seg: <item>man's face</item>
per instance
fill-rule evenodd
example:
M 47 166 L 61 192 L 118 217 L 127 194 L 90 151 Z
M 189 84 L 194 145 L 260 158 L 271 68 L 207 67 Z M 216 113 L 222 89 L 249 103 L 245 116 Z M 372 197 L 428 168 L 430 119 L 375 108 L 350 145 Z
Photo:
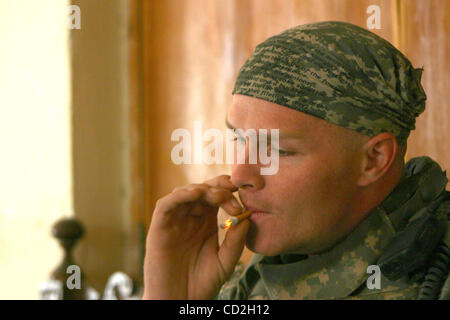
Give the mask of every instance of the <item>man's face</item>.
M 355 211 L 355 201 L 358 190 L 356 182 L 359 173 L 362 152 L 358 142 L 361 135 L 350 130 L 336 126 L 318 118 L 279 105 L 255 98 L 242 95 L 235 95 L 226 120 L 235 128 L 246 130 L 254 128 L 258 133 L 258 129 L 279 129 L 279 169 L 275 175 L 261 175 L 260 164 L 248 164 L 248 157 L 245 164 L 234 164 L 232 168 L 231 180 L 239 189 L 240 200 L 251 209 L 266 212 L 252 215 L 250 228 L 246 241 L 247 247 L 252 251 L 266 255 L 274 255 L 284 253 L 294 253 L 311 254 L 324 251 L 348 234 L 358 224 L 361 219 Z

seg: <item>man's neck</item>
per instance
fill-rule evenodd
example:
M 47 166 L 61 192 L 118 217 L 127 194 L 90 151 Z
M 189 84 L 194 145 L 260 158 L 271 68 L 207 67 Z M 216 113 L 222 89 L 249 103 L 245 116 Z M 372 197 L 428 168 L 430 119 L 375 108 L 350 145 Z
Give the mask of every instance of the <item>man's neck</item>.
M 406 177 L 402 166 L 402 168 L 395 171 L 385 175 L 385 178 L 380 180 L 361 191 L 356 197 L 353 202 L 354 205 L 349 214 L 353 215 L 353 220 L 355 223 L 355 228 L 366 218 L 369 213 L 383 202 L 400 182 Z M 345 237 L 336 242 L 331 248 L 345 238 Z M 308 254 L 309 258 L 318 254 Z M 328 251 L 329 249 L 323 251 Z
M 353 212 L 355 212 L 359 215 L 365 216 L 384 201 L 394 189 L 405 177 L 404 167 L 403 166 L 396 168 L 391 168 L 392 172 L 387 172 L 382 178 L 371 185 L 362 190 L 358 196 L 355 202 L 355 206 Z

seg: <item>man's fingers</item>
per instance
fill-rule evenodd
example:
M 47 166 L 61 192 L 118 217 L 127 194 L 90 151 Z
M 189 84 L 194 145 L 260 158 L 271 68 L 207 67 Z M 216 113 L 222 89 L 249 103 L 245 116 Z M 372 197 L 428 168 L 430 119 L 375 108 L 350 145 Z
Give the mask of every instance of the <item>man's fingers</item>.
M 238 190 L 238 187 L 234 185 L 231 181 L 231 177 L 228 175 L 222 175 L 213 178 L 204 182 L 204 183 L 216 188 L 228 190 L 231 194 L 229 196 L 229 200 L 224 202 L 221 206 L 228 214 L 232 215 L 236 215 L 242 213 L 242 207 L 236 197 L 232 193 Z
M 230 190 L 230 191 L 234 192 L 238 190 L 238 187 L 234 185 L 231 183 L 231 179 L 229 175 L 221 175 L 209 180 L 206 180 L 204 183 L 209 185 L 213 187 L 218 187 Z
M 236 215 L 242 213 L 242 207 L 238 200 L 233 194 L 233 192 L 237 191 L 238 187 L 232 184 L 230 175 L 221 175 L 208 180 L 207 180 L 202 184 L 192 184 L 185 186 L 175 188 L 173 192 L 186 189 L 201 188 L 204 192 L 204 197 L 201 199 L 205 201 L 205 204 L 222 207 L 228 214 L 232 215 Z M 199 209 L 197 206 L 195 211 L 194 209 L 194 215 L 198 215 Z M 208 191 L 212 191 L 213 195 L 212 193 Z
M 242 212 L 242 207 L 231 191 L 221 188 L 214 187 L 210 188 L 211 192 L 218 194 L 221 194 L 223 197 L 223 201 L 221 201 L 220 205 L 228 214 L 232 215 L 236 215 Z
M 178 207 L 183 204 L 194 202 L 199 200 L 203 193 L 203 190 L 199 188 L 191 189 L 181 188 L 173 192 L 158 200 L 156 204 L 155 210 L 162 213 L 166 213 Z
M 241 255 L 245 245 L 245 240 L 250 224 L 249 220 L 245 220 L 234 226 L 226 232 L 225 238 L 219 250 L 218 255 L 220 261 L 226 273 L 227 278 L 231 274 Z
M 158 213 L 162 215 L 165 215 L 178 212 L 183 214 L 202 215 L 202 211 L 197 208 L 199 203 L 212 207 L 221 207 L 228 213 L 233 215 L 238 214 L 242 211 L 242 208 L 230 190 L 218 187 L 212 187 L 206 184 L 192 184 L 183 187 L 174 189 L 174 191 L 166 196 L 158 200 L 155 208 Z M 186 204 L 194 203 L 197 202 L 195 206 L 197 209 L 185 212 L 180 212 L 176 209 L 186 208 Z

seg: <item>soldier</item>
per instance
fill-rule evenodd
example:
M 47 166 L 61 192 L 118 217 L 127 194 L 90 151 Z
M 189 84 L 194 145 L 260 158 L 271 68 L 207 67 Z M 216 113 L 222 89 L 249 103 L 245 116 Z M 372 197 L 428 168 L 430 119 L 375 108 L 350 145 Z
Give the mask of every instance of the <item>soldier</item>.
M 157 202 L 148 234 L 144 269 L 145 299 L 448 299 L 450 288 L 448 276 L 450 236 L 447 225 L 450 203 L 449 193 L 445 189 L 448 179 L 439 165 L 428 157 L 415 158 L 404 164 L 408 133 L 415 128 L 415 118 L 424 111 L 426 96 L 420 83 L 422 70 L 413 68 L 409 60 L 389 43 L 365 29 L 344 22 L 322 22 L 295 27 L 270 38 L 259 45 L 240 70 L 233 92 L 233 103 L 228 111 L 227 122 L 231 128 L 279 129 L 279 150 L 279 167 L 276 175 L 261 175 L 262 164 L 237 163 L 232 166 L 231 176 L 220 176 L 200 184 L 192 184 L 178 188 Z M 237 190 L 242 204 L 253 212 L 251 217 L 228 230 L 222 245 L 218 245 L 217 211 L 220 206 L 231 215 L 238 215 L 243 210 L 234 194 Z M 245 245 L 255 253 L 248 266 L 236 265 Z M 368 266 L 381 269 L 377 285 L 368 285 Z M 248 139 L 237 138 L 246 145 L 248 153 Z

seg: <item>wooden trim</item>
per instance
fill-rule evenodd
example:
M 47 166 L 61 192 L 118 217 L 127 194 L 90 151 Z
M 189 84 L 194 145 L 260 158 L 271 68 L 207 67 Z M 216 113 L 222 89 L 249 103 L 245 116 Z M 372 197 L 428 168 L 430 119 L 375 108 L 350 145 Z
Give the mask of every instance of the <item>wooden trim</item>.
M 145 111 L 143 86 L 142 57 L 142 0 L 128 0 L 128 35 L 129 43 L 128 52 L 129 56 L 128 60 L 129 68 L 129 99 L 130 103 L 129 112 L 130 156 L 130 182 L 131 186 L 130 207 L 131 221 L 130 248 L 138 255 L 133 257 L 135 261 L 130 261 L 131 265 L 132 273 L 136 272 L 138 274 L 131 274 L 142 280 L 142 267 L 145 251 L 146 213 L 146 183 L 145 174 L 146 170 L 145 163 L 146 130 Z
M 393 44 L 396 48 L 400 50 L 400 10 L 400 0 L 393 0 L 391 3 L 392 26 L 393 38 Z
M 405 43 L 404 10 L 404 5 L 402 0 L 394 0 L 391 2 L 392 24 L 393 40 L 393 44 L 399 51 L 404 52 L 405 48 Z M 404 157 L 405 164 L 409 159 L 408 150 L 406 151 Z

